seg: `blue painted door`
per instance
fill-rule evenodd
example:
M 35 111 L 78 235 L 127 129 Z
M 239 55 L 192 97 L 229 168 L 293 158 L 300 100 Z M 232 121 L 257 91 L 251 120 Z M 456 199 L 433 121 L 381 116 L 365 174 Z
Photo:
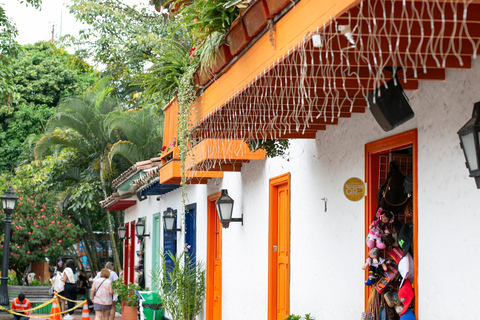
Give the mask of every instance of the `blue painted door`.
M 196 227 L 196 204 L 191 204 L 186 206 L 185 215 L 185 245 L 186 247 L 190 246 L 188 250 L 189 256 L 193 258 L 193 262 L 197 261 L 196 260 Z
M 172 271 L 174 266 L 172 260 L 168 254 L 170 252 L 174 256 L 176 256 L 177 252 L 176 247 L 177 249 L 177 232 L 173 231 L 169 234 L 164 230 L 164 252 L 166 257 L 165 262 L 167 271 L 168 270 Z M 175 226 L 177 225 L 177 219 L 175 219 L 174 227 Z M 174 210 L 174 211 L 176 215 L 176 210 Z

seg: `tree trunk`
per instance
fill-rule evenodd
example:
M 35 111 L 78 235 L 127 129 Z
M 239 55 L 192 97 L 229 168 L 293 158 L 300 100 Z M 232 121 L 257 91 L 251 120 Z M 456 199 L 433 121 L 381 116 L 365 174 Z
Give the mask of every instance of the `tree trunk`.
M 87 232 L 88 237 L 87 238 L 84 234 L 85 247 L 85 251 L 90 262 L 90 264 L 92 272 L 96 272 L 100 270 L 100 266 L 98 256 L 96 250 L 90 250 L 90 246 L 88 242 L 88 238 L 91 241 L 95 241 L 95 236 L 93 232 L 93 230 L 90 219 L 86 218 L 81 220 L 83 220 L 83 224 Z
M 119 259 L 119 257 L 115 240 L 112 224 L 110 212 L 107 210 L 105 210 L 106 214 L 108 230 L 110 236 L 115 269 L 117 270 L 119 269 L 121 265 Z M 103 193 L 106 200 L 107 195 L 104 175 L 105 164 L 104 161 L 104 157 L 103 153 L 100 157 L 100 175 Z
M 115 223 L 115 230 L 119 230 L 118 229 L 123 223 L 122 224 L 123 219 L 121 217 L 121 211 L 115 211 L 114 217 Z M 119 260 L 122 261 L 123 261 L 123 252 L 122 247 L 123 249 L 123 244 L 120 240 L 118 236 L 118 232 L 117 231 L 114 238 L 118 248 L 120 249 L 119 252 Z M 117 274 L 118 272 L 119 274 L 120 269 L 122 269 L 121 265 L 119 270 L 116 269 Z

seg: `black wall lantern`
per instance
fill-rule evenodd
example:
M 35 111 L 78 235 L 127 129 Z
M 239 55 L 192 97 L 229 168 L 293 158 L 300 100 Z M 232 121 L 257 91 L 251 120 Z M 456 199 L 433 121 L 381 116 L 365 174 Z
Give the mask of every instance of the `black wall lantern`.
M 149 234 L 145 234 L 145 224 L 142 219 L 139 219 L 135 226 L 136 232 L 136 234 L 137 238 L 141 239 L 145 237 L 149 237 L 151 235 Z
M 470 173 L 470 177 L 474 178 L 478 189 L 480 189 L 480 102 L 476 102 L 474 106 L 472 117 L 458 132 L 460 138 L 461 144 L 466 160 L 466 165 Z
M 173 231 L 178 232 L 176 231 L 181 231 L 181 228 L 177 229 L 175 224 L 177 215 L 177 210 L 175 210 L 171 209 L 173 208 L 167 207 L 166 211 L 165 211 L 163 216 L 164 226 L 165 231 L 169 234 Z
M 118 236 L 121 241 L 123 241 L 125 239 L 131 239 L 128 237 L 126 237 L 126 235 L 127 230 L 124 226 L 120 226 L 118 229 Z
M 241 218 L 232 218 L 233 209 L 234 201 L 231 197 L 229 197 L 227 189 L 222 189 L 220 196 L 215 203 L 219 219 L 222 224 L 223 228 L 228 228 L 230 222 L 241 222 L 243 227 L 243 213 Z

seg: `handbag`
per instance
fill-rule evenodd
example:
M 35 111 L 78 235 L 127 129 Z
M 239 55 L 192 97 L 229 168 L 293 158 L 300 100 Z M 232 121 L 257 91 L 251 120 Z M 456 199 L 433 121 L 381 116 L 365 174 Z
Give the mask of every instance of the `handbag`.
M 390 170 L 387 176 L 386 180 L 380 187 L 377 194 L 377 200 L 378 206 L 391 211 L 397 211 L 403 209 L 403 205 L 407 202 L 408 198 L 408 194 L 405 193 L 405 189 L 404 184 L 405 177 L 402 173 L 397 167 L 395 160 L 390 163 Z

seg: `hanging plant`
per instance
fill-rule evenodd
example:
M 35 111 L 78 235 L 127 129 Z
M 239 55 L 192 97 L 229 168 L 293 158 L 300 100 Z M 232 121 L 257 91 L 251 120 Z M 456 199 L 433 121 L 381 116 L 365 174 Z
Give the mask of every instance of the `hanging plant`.
M 286 151 L 289 147 L 290 143 L 288 139 L 250 139 L 246 141 L 250 151 L 254 152 L 260 149 L 266 150 L 266 158 L 272 158 L 284 155 Z
M 178 144 L 180 151 L 179 155 L 181 174 L 182 198 L 183 207 L 185 207 L 187 201 L 186 184 L 185 161 L 186 161 L 187 149 L 192 141 L 192 137 L 190 131 L 191 124 L 189 122 L 190 117 L 192 114 L 192 110 L 190 107 L 193 103 L 196 97 L 196 94 L 193 81 L 193 76 L 197 68 L 196 64 L 192 64 L 181 77 L 178 90 L 177 99 L 179 107 L 178 128 Z

